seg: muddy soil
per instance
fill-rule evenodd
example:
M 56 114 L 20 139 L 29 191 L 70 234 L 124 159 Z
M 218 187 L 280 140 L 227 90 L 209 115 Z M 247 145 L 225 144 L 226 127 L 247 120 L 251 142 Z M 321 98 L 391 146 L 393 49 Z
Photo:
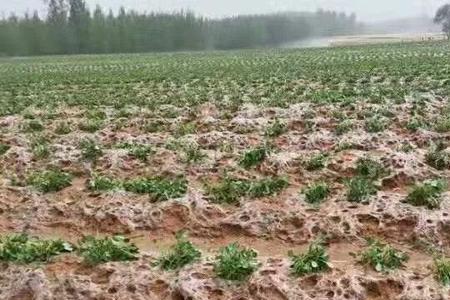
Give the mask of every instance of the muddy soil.
M 330 106 L 315 107 L 310 104 L 298 104 L 285 109 L 244 106 L 229 117 L 210 104 L 183 111 L 174 119 L 141 110 L 122 120 L 108 114 L 105 127 L 94 133 L 81 132 L 77 127 L 67 135 L 56 135 L 54 131 L 58 120 L 44 120 L 45 130 L 40 133 L 51 140 L 52 150 L 48 159 L 33 158 L 30 134 L 21 130 L 25 119 L 20 115 L 0 117 L 0 141 L 12 146 L 0 159 L 0 234 L 23 233 L 46 238 L 60 238 L 74 243 L 85 235 L 126 235 L 140 248 L 140 259 L 132 262 L 113 262 L 91 267 L 74 254 L 59 256 L 44 264 L 20 265 L 5 262 L 0 265 L 0 299 L 28 300 L 67 299 L 118 299 L 149 300 L 172 299 L 224 300 L 235 299 L 281 300 L 338 299 L 400 300 L 450 299 L 450 293 L 439 284 L 433 273 L 433 258 L 428 250 L 429 246 L 450 255 L 450 193 L 444 193 L 441 208 L 432 210 L 403 203 L 411 187 L 416 182 L 439 177 L 448 181 L 449 170 L 438 171 L 425 163 L 425 155 L 430 141 L 449 140 L 450 136 L 422 129 L 412 133 L 405 129 L 410 104 L 406 102 L 389 108 L 394 115 L 387 129 L 378 133 L 366 133 L 364 119 L 356 119 L 353 130 L 340 136 L 333 132 L 337 124 L 332 112 L 337 108 Z M 188 192 L 184 198 L 152 203 L 148 196 L 131 194 L 120 190 L 101 193 L 89 191 L 87 183 L 94 172 L 121 179 L 166 174 L 184 174 L 189 182 Z M 221 177 L 226 172 L 238 177 L 251 179 L 274 175 L 283 175 L 289 178 L 289 187 L 276 196 L 257 199 L 242 199 L 239 205 L 225 205 L 210 202 L 203 181 Z M 261 267 L 244 283 L 231 283 L 217 278 L 213 271 L 213 262 L 219 248 L 235 241 L 257 250 Z M 355 162 L 361 157 L 371 157 L 382 162 L 390 173 L 377 182 L 379 190 L 367 203 L 351 203 L 346 200 L 345 179 L 355 175 Z M 405 267 L 387 274 L 378 273 L 358 263 L 354 256 L 367 246 L 365 238 L 378 238 L 406 252 L 411 257 Z M 301 252 L 319 236 L 326 236 L 332 269 L 328 272 L 299 278 L 291 275 L 288 251 Z M 175 234 L 181 230 L 188 232 L 189 238 L 203 253 L 200 261 L 177 272 L 166 272 L 151 264 L 175 242 Z M 32 187 L 14 185 L 32 171 L 44 169 L 51 165 L 76 175 L 71 186 L 57 193 L 40 193 Z M 276 118 L 288 124 L 288 131 L 271 141 L 276 149 L 259 167 L 249 170 L 241 169 L 236 162 L 244 151 L 263 142 L 265 129 Z M 306 203 L 300 190 L 316 180 L 326 180 L 332 187 L 331 196 L 318 207 Z M 207 156 L 202 162 L 190 165 L 184 163 L 180 153 L 166 145 L 175 141 L 196 142 Z M 96 139 L 104 148 L 104 155 L 94 164 L 83 161 L 77 144 L 85 137 Z M 113 145 L 136 142 L 151 145 L 154 151 L 146 163 L 135 158 Z M 330 157 L 325 168 L 318 171 L 307 171 L 299 161 L 326 150 Z M 431 99 L 426 109 L 430 118 L 438 114 L 448 99 Z M 64 110 L 64 119 L 74 125 L 83 120 L 83 109 Z M 188 122 L 194 123 L 197 131 L 181 136 L 176 135 L 176 126 Z M 142 124 L 161 120 L 167 125 L 163 130 L 152 132 L 145 131 Z M 377 104 L 357 104 L 354 113 L 377 109 Z M 35 111 L 36 116 L 46 112 Z

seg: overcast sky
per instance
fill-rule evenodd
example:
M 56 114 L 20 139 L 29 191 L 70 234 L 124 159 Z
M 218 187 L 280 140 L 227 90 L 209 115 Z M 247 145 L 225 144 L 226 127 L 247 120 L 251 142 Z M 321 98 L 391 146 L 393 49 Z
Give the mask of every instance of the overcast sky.
M 257 13 L 262 13 L 291 10 L 292 11 L 313 11 L 319 8 L 330 9 L 349 12 L 355 12 L 359 20 L 366 21 L 376 21 L 395 18 L 415 16 L 426 14 L 433 15 L 435 10 L 443 3 L 449 2 L 449 0 L 86 0 L 90 8 L 94 8 L 96 4 L 100 4 L 103 8 L 111 8 L 116 11 L 120 6 L 141 11 L 170 11 L 184 9 L 190 9 L 201 15 L 217 17 L 240 14 Z M 0 11 L 4 14 L 8 14 L 13 11 L 20 14 L 37 9 L 41 12 L 44 12 L 44 7 L 43 0 L 0 0 Z

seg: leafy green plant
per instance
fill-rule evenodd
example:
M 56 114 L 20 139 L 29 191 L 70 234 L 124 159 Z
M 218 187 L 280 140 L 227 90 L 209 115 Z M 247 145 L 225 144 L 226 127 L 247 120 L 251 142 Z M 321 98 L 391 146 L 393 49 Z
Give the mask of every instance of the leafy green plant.
M 446 115 L 446 116 L 439 117 L 436 121 L 434 125 L 434 130 L 437 132 L 441 133 L 445 133 L 450 131 L 450 115 Z
M 377 115 L 375 115 L 367 120 L 365 124 L 366 131 L 370 133 L 375 133 L 380 132 L 386 129 L 387 127 L 387 123 L 385 119 Z
M 103 150 L 94 140 L 87 138 L 81 141 L 79 145 L 81 152 L 82 158 L 89 161 L 95 161 L 100 157 L 103 155 Z
M 324 247 L 320 241 L 314 241 L 309 247 L 307 252 L 303 254 L 298 255 L 294 255 L 293 252 L 288 252 L 291 259 L 291 265 L 290 267 L 293 274 L 297 276 L 303 276 L 308 274 L 312 274 L 326 271 L 330 268 L 329 261 L 329 257 Z
M 133 244 L 129 242 L 129 240 L 122 236 L 107 237 L 103 238 L 98 238 L 91 236 L 87 236 L 80 241 L 78 247 L 78 251 L 80 254 L 88 264 L 93 265 L 114 261 L 128 261 L 137 259 L 137 256 L 139 252 L 138 248 Z
M 239 165 L 246 169 L 249 169 L 262 163 L 269 153 L 269 149 L 265 146 L 261 146 L 256 148 L 249 151 L 245 152 L 239 162 Z
M 234 243 L 222 248 L 221 247 L 219 254 L 216 258 L 216 261 L 214 266 L 214 270 L 218 277 L 228 280 L 238 281 L 242 281 L 248 278 L 259 266 L 257 259 L 257 252 L 252 249 L 242 248 L 238 243 Z
M 155 177 L 153 178 L 142 178 L 124 182 L 123 186 L 126 191 L 139 194 L 149 194 L 153 200 L 158 201 L 163 201 L 175 198 L 179 198 L 185 195 L 187 191 L 187 179 L 180 177 L 173 179 L 169 179 L 161 177 Z
M 44 126 L 40 121 L 36 120 L 30 120 L 24 124 L 23 129 L 26 132 L 35 132 L 42 131 L 44 130 Z
M 64 135 L 68 134 L 72 132 L 72 129 L 69 123 L 68 122 L 60 121 L 56 126 L 54 132 L 59 135 Z
M 73 250 L 70 244 L 61 240 L 46 240 L 30 237 L 25 234 L 12 235 L 0 237 L 0 260 L 4 261 L 20 263 L 46 262 L 51 258 L 64 252 L 70 252 Z
M 315 155 L 307 161 L 305 163 L 305 168 L 309 171 L 313 171 L 322 169 L 326 166 L 326 162 L 328 158 L 328 154 L 322 153 L 320 153 Z
M 330 192 L 330 189 L 328 185 L 324 182 L 320 182 L 314 184 L 307 187 L 303 192 L 304 193 L 306 202 L 310 203 L 311 204 L 317 204 L 321 202 L 327 198 Z
M 149 154 L 150 156 L 153 152 L 151 146 L 142 144 L 133 144 L 126 143 L 118 145 L 120 146 L 118 147 L 122 149 L 127 149 L 129 155 L 140 160 L 144 162 L 147 161 Z
M 0 156 L 6 153 L 11 147 L 9 145 L 0 143 Z
M 172 247 L 170 252 L 163 256 L 158 259 L 157 264 L 161 266 L 162 269 L 167 270 L 176 270 L 181 268 L 188 264 L 193 263 L 201 257 L 201 252 L 190 242 L 187 239 L 183 233 L 178 233 L 176 239 L 177 237 L 177 243 Z
M 32 151 L 34 158 L 38 159 L 42 159 L 47 158 L 50 154 L 50 148 L 49 143 L 47 139 L 43 137 L 37 137 L 32 141 L 31 148 L 32 146 Z
M 351 179 L 347 182 L 347 200 L 351 202 L 362 202 L 367 201 L 370 196 L 376 194 L 377 189 L 371 180 L 360 176 L 358 176 Z
M 430 166 L 438 170 L 442 170 L 450 168 L 450 153 L 446 152 L 443 145 L 433 144 L 430 148 L 425 156 L 426 163 Z
M 437 279 L 445 286 L 449 286 L 450 284 L 450 259 L 446 258 L 447 257 L 439 256 L 441 257 L 436 257 L 434 260 L 434 264 L 435 272 Z
M 250 187 L 250 183 L 248 181 L 226 177 L 226 178 L 219 183 L 208 187 L 208 192 L 211 196 L 213 202 L 220 203 L 231 204 L 235 204 L 239 202 L 240 198 L 244 197 L 247 193 Z
M 287 187 L 289 183 L 286 178 L 282 177 L 268 177 L 270 178 L 265 178 L 257 181 L 251 182 L 247 194 L 252 198 L 258 198 L 271 196 L 275 195 Z
M 378 272 L 387 272 L 399 268 L 408 260 L 408 256 L 404 253 L 396 249 L 389 245 L 380 242 L 372 239 L 369 243 L 369 247 L 360 254 L 360 262 L 366 265 L 370 265 L 375 270 Z
M 96 191 L 108 191 L 113 190 L 120 187 L 121 186 L 120 182 L 118 182 L 110 178 L 94 174 L 94 175 L 91 179 L 88 184 L 88 188 L 91 190 Z
M 190 143 L 182 146 L 181 149 L 183 153 L 182 160 L 183 162 L 188 164 L 197 163 L 201 162 L 207 156 L 202 151 L 198 145 Z
M 234 204 L 238 203 L 241 198 L 246 196 L 252 198 L 256 198 L 272 196 L 281 191 L 289 185 L 289 182 L 283 177 L 270 177 L 255 181 L 252 181 L 236 179 L 226 177 L 222 182 L 208 187 L 208 192 L 210 195 L 213 202 L 219 203 Z
M 446 183 L 442 180 L 430 180 L 432 181 L 427 181 L 420 185 L 414 186 L 412 190 L 406 198 L 406 202 L 412 205 L 417 206 L 424 206 L 430 209 L 434 209 L 439 208 L 442 201 L 441 194 L 445 191 L 447 187 Z
M 266 128 L 265 132 L 265 136 L 270 137 L 272 138 L 277 137 L 285 133 L 287 130 L 288 129 L 286 123 L 282 122 L 278 119 L 274 119 L 276 120 L 271 125 Z
M 72 177 L 70 174 L 57 170 L 45 170 L 45 171 L 33 173 L 27 179 L 27 184 L 31 185 L 40 191 L 45 193 L 52 192 L 56 192 L 61 190 L 71 185 Z
M 360 176 L 365 177 L 371 179 L 377 179 L 387 174 L 388 173 L 385 169 L 383 165 L 379 162 L 370 158 L 360 158 L 356 163 L 356 173 Z
M 79 129 L 86 132 L 93 133 L 99 130 L 103 127 L 103 120 L 99 119 L 88 119 L 84 121 L 79 123 L 78 126 Z
M 335 131 L 337 135 L 342 135 L 352 130 L 354 126 L 354 124 L 352 120 L 345 120 L 336 125 Z

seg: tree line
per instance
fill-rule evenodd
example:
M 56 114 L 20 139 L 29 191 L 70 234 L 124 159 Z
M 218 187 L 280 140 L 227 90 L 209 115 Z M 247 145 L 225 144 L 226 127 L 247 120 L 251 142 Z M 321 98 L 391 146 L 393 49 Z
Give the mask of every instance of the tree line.
M 0 55 L 34 55 L 100 53 L 129 53 L 134 52 L 225 49 L 235 49 L 274 46 L 315 36 L 327 36 L 352 33 L 358 30 L 360 25 L 356 21 L 356 15 L 320 10 L 314 13 L 280 13 L 264 15 L 247 15 L 218 19 L 205 18 L 188 11 L 182 11 L 170 13 L 140 13 L 122 8 L 115 14 L 111 11 L 105 12 L 99 5 L 91 12 L 83 0 L 48 0 L 47 18 L 41 18 L 37 12 L 19 17 L 13 14 L 6 18 L 0 20 Z

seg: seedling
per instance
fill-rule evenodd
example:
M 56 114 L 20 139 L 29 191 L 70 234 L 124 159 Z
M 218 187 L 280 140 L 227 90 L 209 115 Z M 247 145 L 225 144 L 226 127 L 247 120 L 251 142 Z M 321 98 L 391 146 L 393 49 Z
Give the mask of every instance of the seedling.
M 249 151 L 245 152 L 243 156 L 239 161 L 239 165 L 246 169 L 249 169 L 262 163 L 269 153 L 269 149 L 265 146 L 261 146 L 259 147 Z
M 380 132 L 386 129 L 387 127 L 387 123 L 384 118 L 381 117 L 377 115 L 373 117 L 372 117 L 366 121 L 365 127 L 367 132 L 371 133 L 375 133 Z
M 32 150 L 34 158 L 38 159 L 42 159 L 47 158 L 50 154 L 50 148 L 48 142 L 45 138 L 41 137 L 37 137 L 32 143 Z
M 95 161 L 104 154 L 102 149 L 94 140 L 90 139 L 85 139 L 80 142 L 79 147 L 81 148 L 81 152 L 82 158 L 88 161 Z
M 45 130 L 43 125 L 40 121 L 36 120 L 31 120 L 24 124 L 24 131 L 27 132 L 36 132 Z
M 94 265 L 104 263 L 111 261 L 125 261 L 136 260 L 139 251 L 135 245 L 129 242 L 129 240 L 122 236 L 118 236 L 101 238 L 96 238 L 92 236 L 87 236 L 81 240 L 78 246 L 78 251 L 87 264 Z
M 139 194 L 149 194 L 154 201 L 164 201 L 175 198 L 179 198 L 185 195 L 187 191 L 187 179 L 180 177 L 172 180 L 170 179 L 159 177 L 153 178 L 147 178 L 137 179 L 125 182 L 123 185 L 126 191 Z
M 73 250 L 71 245 L 61 240 L 46 240 L 30 237 L 25 234 L 19 234 L 15 235 L 12 235 L 0 237 L 0 260 L 4 261 L 28 264 L 34 262 L 48 262 L 51 258 L 64 252 L 70 252 Z
M 351 179 L 347 182 L 347 189 L 348 187 L 347 196 L 347 200 L 351 202 L 363 202 L 367 201 L 370 196 L 376 194 L 377 189 L 371 180 L 364 177 L 357 176 Z
M 319 183 L 314 184 L 307 187 L 303 192 L 304 193 L 306 202 L 312 204 L 317 204 L 325 200 L 328 196 L 330 192 L 330 190 L 327 184 L 323 182 L 319 182 Z
M 70 133 L 71 131 L 72 133 L 72 129 L 69 123 L 62 121 L 57 124 L 55 128 L 55 133 L 59 135 L 65 135 Z
M 130 144 L 127 143 L 119 145 L 119 148 L 126 149 L 127 149 L 129 155 L 142 161 L 142 162 L 146 162 L 148 158 L 148 156 L 152 154 L 153 152 L 152 148 L 148 145 L 140 144 Z
M 191 143 L 180 147 L 183 152 L 182 161 L 187 164 L 199 163 L 200 162 L 205 159 L 206 155 L 206 153 L 205 155 L 197 144 L 191 144 Z
M 352 130 L 354 126 L 354 125 L 352 120 L 344 120 L 336 126 L 335 131 L 337 135 L 342 135 Z
M 161 266 L 162 269 L 167 270 L 175 270 L 180 269 L 186 265 L 193 263 L 201 257 L 201 252 L 190 242 L 186 238 L 182 233 L 178 233 L 176 239 L 177 237 L 177 243 L 172 247 L 170 252 L 163 256 L 158 259 L 157 264 Z
M 94 133 L 103 127 L 103 121 L 100 119 L 89 119 L 85 121 L 78 124 L 78 128 L 83 131 L 91 133 Z
M 33 174 L 27 179 L 27 184 L 34 186 L 38 190 L 45 193 L 52 192 L 56 192 L 61 190 L 71 185 L 72 177 L 70 174 L 57 170 L 47 170 L 42 172 L 37 172 Z
M 242 281 L 248 278 L 259 266 L 257 259 L 257 252 L 252 249 L 242 248 L 238 243 L 234 243 L 220 249 L 220 253 L 216 258 L 216 262 L 214 266 L 214 270 L 218 277 L 227 280 L 238 281 Z
M 215 185 L 208 187 L 208 192 L 211 196 L 213 202 L 220 203 L 231 204 L 235 204 L 239 202 L 240 198 L 244 197 L 247 193 L 251 184 L 245 180 L 233 179 L 227 177 L 221 182 Z
M 400 268 L 408 259 L 408 255 L 396 249 L 389 245 L 381 243 L 382 242 L 371 240 L 373 241 L 369 241 L 369 247 L 360 254 L 360 262 L 366 265 L 370 265 L 372 268 L 378 272 L 388 272 Z
M 94 175 L 92 179 L 89 181 L 88 186 L 89 189 L 95 191 L 108 191 L 113 190 L 119 187 L 120 187 L 120 183 L 110 178 L 98 175 Z
M 445 286 L 449 286 L 450 284 L 450 259 L 442 256 L 434 259 L 434 263 L 435 273 L 437 278 L 441 283 L 441 284 Z
M 279 120 L 280 119 L 276 119 L 273 124 L 266 128 L 265 135 L 265 136 L 270 137 L 272 138 L 277 137 L 283 134 L 287 131 L 287 125 Z
M 271 177 L 269 178 L 265 178 L 258 181 L 251 181 L 228 178 L 225 178 L 221 183 L 208 187 L 208 192 L 211 196 L 213 202 L 219 203 L 234 204 L 238 203 L 241 198 L 246 196 L 252 198 L 258 198 L 272 196 L 278 193 L 287 187 L 290 183 L 283 177 Z
M 305 168 L 309 171 L 313 171 L 322 169 L 326 166 L 326 162 L 328 158 L 328 155 L 324 153 L 320 153 L 315 155 L 305 163 Z
M 435 131 L 441 133 L 445 133 L 450 131 L 450 115 L 446 115 L 448 116 L 443 116 L 437 119 L 434 125 L 434 127 Z
M 442 180 L 430 180 L 432 181 L 427 181 L 420 185 L 414 186 L 412 190 L 409 194 L 405 201 L 410 204 L 416 206 L 424 206 L 430 209 L 434 209 L 439 208 L 442 200 L 441 194 L 446 190 L 446 183 Z
M 289 256 L 292 262 L 290 267 L 292 272 L 295 276 L 302 276 L 326 271 L 330 268 L 329 261 L 329 257 L 324 247 L 320 241 L 316 241 L 311 244 L 307 252 L 303 254 L 298 255 L 294 255 L 293 252 L 289 252 Z
M 377 179 L 388 173 L 385 169 L 384 167 L 381 163 L 370 158 L 359 158 L 356 164 L 356 173 L 360 176 L 370 179 Z
M 430 148 L 428 152 L 425 157 L 426 163 L 432 167 L 438 170 L 442 170 L 450 168 L 450 153 L 447 152 L 443 149 L 441 149 L 445 147 L 443 145 L 439 145 L 433 144 Z
M 0 156 L 5 154 L 11 147 L 10 146 L 6 144 L 1 144 L 0 142 Z

